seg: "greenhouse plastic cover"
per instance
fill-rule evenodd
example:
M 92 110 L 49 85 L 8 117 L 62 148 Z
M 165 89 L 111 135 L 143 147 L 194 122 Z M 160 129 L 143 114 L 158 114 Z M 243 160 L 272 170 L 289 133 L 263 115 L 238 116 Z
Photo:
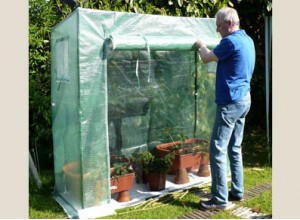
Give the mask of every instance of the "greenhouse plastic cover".
M 215 106 L 214 102 L 215 64 L 209 65 L 203 64 L 193 46 L 198 37 L 204 39 L 210 48 L 215 47 L 221 38 L 216 32 L 215 19 L 203 18 L 175 17 L 94 10 L 77 8 L 71 15 L 52 29 L 51 36 L 52 64 L 51 62 L 52 86 L 53 136 L 55 175 L 55 195 L 60 204 L 66 209 L 70 207 L 79 213 L 83 210 L 101 210 L 97 207 L 106 207 L 111 201 L 109 174 L 110 158 L 111 154 L 123 154 L 129 156 L 135 152 L 152 150 L 158 144 L 174 139 L 178 140 L 178 134 L 182 133 L 189 137 L 196 137 L 209 140 L 214 118 Z

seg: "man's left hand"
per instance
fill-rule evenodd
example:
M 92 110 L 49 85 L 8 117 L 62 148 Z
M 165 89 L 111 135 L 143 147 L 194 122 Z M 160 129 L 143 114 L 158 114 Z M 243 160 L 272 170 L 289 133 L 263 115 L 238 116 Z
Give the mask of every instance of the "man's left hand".
M 205 42 L 201 39 L 199 39 L 194 43 L 193 47 L 198 50 L 199 49 L 203 47 L 207 47 L 206 46 Z

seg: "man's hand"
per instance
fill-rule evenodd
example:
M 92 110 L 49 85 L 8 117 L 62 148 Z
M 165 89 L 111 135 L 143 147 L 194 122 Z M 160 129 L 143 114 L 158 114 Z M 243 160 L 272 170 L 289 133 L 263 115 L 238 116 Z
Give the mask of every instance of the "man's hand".
M 199 54 L 203 63 L 208 63 L 212 61 L 218 62 L 218 59 L 215 54 L 211 50 L 207 48 L 205 43 L 202 39 L 198 39 L 194 44 L 193 47 Z
M 199 39 L 194 43 L 193 47 L 198 50 L 199 49 L 203 47 L 207 47 L 206 46 L 205 42 L 201 39 Z

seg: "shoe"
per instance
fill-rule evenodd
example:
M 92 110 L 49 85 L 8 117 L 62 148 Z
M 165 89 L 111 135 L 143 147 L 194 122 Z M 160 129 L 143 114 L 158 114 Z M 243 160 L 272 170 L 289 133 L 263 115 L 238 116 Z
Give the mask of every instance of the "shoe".
M 201 201 L 200 204 L 200 208 L 198 209 L 205 210 L 223 210 L 228 206 L 226 205 L 216 204 L 211 200 L 207 200 L 209 201 Z
M 229 191 L 228 196 L 228 200 L 231 201 L 241 202 L 244 201 L 244 197 L 239 197 L 232 194 L 231 191 Z

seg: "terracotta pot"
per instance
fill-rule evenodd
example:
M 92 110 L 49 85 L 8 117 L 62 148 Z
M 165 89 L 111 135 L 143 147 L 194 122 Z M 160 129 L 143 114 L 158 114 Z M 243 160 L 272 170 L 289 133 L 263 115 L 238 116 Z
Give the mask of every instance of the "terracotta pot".
M 171 174 L 175 174 L 175 180 L 174 180 L 176 184 L 183 184 L 189 182 L 189 179 L 187 175 L 187 171 L 195 170 L 199 170 L 198 169 L 200 165 L 201 155 L 201 151 L 194 153 L 188 153 L 184 154 L 185 148 L 183 148 L 183 152 L 179 153 L 175 153 L 175 157 L 172 161 L 172 165 L 171 169 L 169 173 Z M 169 148 L 176 145 L 180 145 L 182 143 L 179 141 L 175 141 L 177 142 L 173 142 L 157 145 L 156 148 L 158 150 L 159 154 L 160 157 L 164 157 L 166 155 L 171 152 L 168 148 Z M 193 139 L 188 139 L 184 142 L 187 144 L 196 144 L 195 148 L 199 147 L 201 150 L 201 143 L 205 142 L 207 143 L 208 141 L 195 138 L 191 138 Z M 199 146 L 196 145 L 199 144 Z
M 166 178 L 167 174 L 166 172 L 164 173 L 148 173 L 147 176 L 148 181 L 150 190 L 153 191 L 159 191 L 165 189 L 166 182 Z
M 147 184 L 148 183 L 148 179 L 147 174 L 143 169 L 142 171 L 142 180 L 143 184 Z
M 119 192 L 117 200 L 119 202 L 126 202 L 131 200 L 129 191 L 127 190 Z
M 209 163 L 209 154 L 207 151 L 204 156 L 203 154 L 201 157 L 201 159 L 199 167 L 197 174 L 198 176 L 202 177 L 206 177 L 210 176 Z
M 189 180 L 188 173 L 186 168 L 180 168 L 179 168 L 177 173 L 176 171 L 175 179 L 175 183 L 178 184 L 184 184 L 189 182 Z
M 111 178 L 110 182 L 111 186 L 111 194 L 119 193 L 118 202 L 123 202 L 130 201 L 130 199 L 131 199 L 128 191 L 132 188 L 134 180 L 135 173 L 134 172 L 130 172 L 132 173 L 129 173 L 119 177 L 115 177 Z M 125 196 L 126 195 L 128 196 Z
M 65 179 L 66 189 L 69 194 L 69 196 L 80 201 L 82 200 L 82 193 L 83 195 L 82 188 L 82 178 L 86 179 L 91 175 L 90 173 L 86 173 L 82 175 L 80 171 L 80 163 L 78 162 L 68 162 L 70 163 L 66 163 L 63 167 L 63 171 L 65 175 Z

